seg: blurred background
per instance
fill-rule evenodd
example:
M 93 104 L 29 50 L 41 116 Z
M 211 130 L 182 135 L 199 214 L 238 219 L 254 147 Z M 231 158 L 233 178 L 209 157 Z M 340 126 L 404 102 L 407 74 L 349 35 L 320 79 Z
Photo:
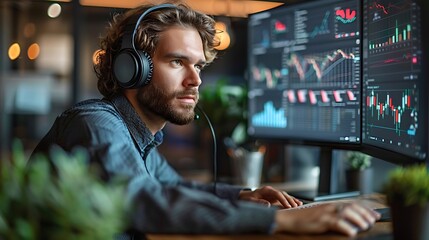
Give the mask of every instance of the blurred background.
M 37 0 L 0 0 L 0 147 L 1 159 L 7 158 L 13 139 L 20 139 L 24 145 L 27 155 L 31 153 L 35 146 L 48 130 L 58 114 L 76 102 L 90 98 L 101 98 L 96 86 L 97 80 L 93 70 L 94 60 L 98 50 L 99 39 L 113 15 L 148 1 L 141 0 L 69 0 L 59 1 Z M 245 120 L 245 101 L 247 53 L 247 15 L 284 4 L 282 1 L 208 0 L 189 0 L 184 2 L 193 8 L 212 15 L 226 35 L 221 37 L 224 43 L 216 61 L 203 71 L 201 91 L 208 95 L 213 94 L 213 89 L 219 89 L 222 93 L 221 100 L 215 97 L 213 107 L 207 102 L 202 104 L 209 117 L 213 117 L 213 123 L 217 138 L 217 166 L 220 181 L 231 182 L 233 177 L 231 162 L 223 146 L 223 139 L 231 135 L 236 126 Z M 186 177 L 207 181 L 212 180 L 213 160 L 213 140 L 205 119 L 200 119 L 198 122 L 184 126 L 167 125 L 165 129 L 166 138 L 160 150 L 175 168 Z M 317 151 L 310 147 L 286 146 L 280 143 L 267 144 L 262 177 L 264 182 L 285 182 L 304 181 L 311 182 L 317 179 Z M 384 174 L 392 167 L 388 163 L 375 160 L 373 164 L 378 170 L 374 188 L 378 189 L 384 178 Z M 220 100 L 229 104 L 219 104 Z

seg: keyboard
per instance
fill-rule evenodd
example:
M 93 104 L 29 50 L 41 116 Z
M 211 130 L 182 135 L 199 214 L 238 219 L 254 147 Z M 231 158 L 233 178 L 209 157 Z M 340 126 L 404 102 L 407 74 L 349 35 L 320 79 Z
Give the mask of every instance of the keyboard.
M 391 221 L 390 207 L 384 207 L 382 208 L 377 208 L 373 210 L 377 212 L 381 215 L 381 216 L 378 222 L 386 222 Z M 300 206 L 294 208 L 284 209 L 287 210 L 295 210 L 309 208 L 322 204 L 326 203 L 328 202 L 312 202 L 310 203 L 306 203 Z
M 308 203 L 304 202 L 304 204 L 300 206 L 292 208 L 284 209 L 285 210 L 295 210 L 309 208 L 322 204 L 326 204 L 328 202 L 312 202 Z
M 390 208 L 388 207 L 384 207 L 386 208 L 379 208 L 373 209 L 381 215 L 380 219 L 377 221 L 382 222 L 391 221 L 391 217 Z

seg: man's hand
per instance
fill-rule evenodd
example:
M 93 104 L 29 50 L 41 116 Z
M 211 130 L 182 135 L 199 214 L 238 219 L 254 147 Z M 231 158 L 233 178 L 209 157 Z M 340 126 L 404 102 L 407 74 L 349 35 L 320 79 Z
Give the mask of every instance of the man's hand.
M 278 210 L 275 217 L 276 225 L 275 233 L 283 232 L 313 234 L 317 234 L 332 231 L 338 232 L 350 236 L 354 236 L 360 231 L 369 229 L 373 225 L 376 220 L 380 218 L 380 214 L 364 206 L 354 202 L 350 203 L 330 203 L 320 204 L 307 208 L 284 210 Z
M 291 196 L 284 191 L 277 190 L 272 187 L 268 186 L 264 186 L 253 191 L 246 191 L 244 190 L 240 192 L 239 199 L 242 200 L 251 201 L 259 203 L 268 206 L 274 205 L 283 208 L 291 208 L 303 205 L 303 203 L 299 200 L 292 196 Z

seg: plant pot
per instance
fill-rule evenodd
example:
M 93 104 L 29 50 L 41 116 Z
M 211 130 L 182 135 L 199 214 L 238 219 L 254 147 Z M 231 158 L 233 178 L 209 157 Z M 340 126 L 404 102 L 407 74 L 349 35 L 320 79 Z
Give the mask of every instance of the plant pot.
M 401 240 L 405 239 L 410 240 L 429 240 L 429 203 L 423 206 L 416 204 L 409 206 L 405 206 L 404 201 L 399 198 L 394 198 L 396 199 L 391 199 L 389 203 L 391 211 L 392 218 L 393 234 L 395 240 Z
M 346 170 L 346 176 L 347 190 L 358 191 L 362 194 L 367 194 L 372 193 L 373 172 L 373 168 L 366 168 L 368 169 L 360 170 L 350 169 Z
M 235 174 L 235 183 L 244 187 L 252 188 L 252 189 L 260 187 L 262 173 L 264 157 L 264 153 L 256 151 L 252 151 L 248 152 L 246 151 L 243 156 L 235 157 L 233 159 L 233 166 Z

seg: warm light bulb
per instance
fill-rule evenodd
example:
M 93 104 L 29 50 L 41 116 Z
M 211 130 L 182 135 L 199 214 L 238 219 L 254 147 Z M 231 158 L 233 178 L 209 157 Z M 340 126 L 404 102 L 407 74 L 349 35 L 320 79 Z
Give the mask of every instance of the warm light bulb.
M 224 32 L 218 33 L 217 35 L 220 42 L 220 45 L 215 48 L 218 50 L 224 50 L 229 47 L 230 43 L 230 37 L 227 31 Z
M 215 29 L 217 30 L 226 31 L 226 27 L 225 23 L 221 22 L 216 22 L 215 25 Z
M 17 43 L 15 43 L 10 46 L 8 51 L 8 55 L 11 60 L 14 60 L 18 58 L 20 54 L 21 50 L 19 44 Z
M 216 22 L 215 27 L 216 31 L 217 31 L 215 36 L 220 43 L 220 45 L 216 47 L 215 48 L 215 49 L 220 50 L 224 50 L 229 47 L 230 43 L 230 39 L 231 41 L 228 31 L 227 33 L 227 28 L 225 24 L 222 22 Z
M 34 43 L 30 45 L 27 51 L 28 58 L 31 60 L 32 60 L 36 59 L 39 55 L 40 51 L 40 48 L 38 44 L 36 43 Z

